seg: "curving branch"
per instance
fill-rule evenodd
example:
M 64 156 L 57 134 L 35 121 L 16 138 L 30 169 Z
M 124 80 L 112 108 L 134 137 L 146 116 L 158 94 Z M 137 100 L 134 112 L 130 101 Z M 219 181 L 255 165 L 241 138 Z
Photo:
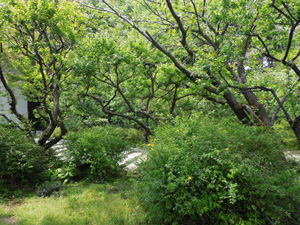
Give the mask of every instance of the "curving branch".
M 179 27 L 180 31 L 182 35 L 182 37 L 181 41 L 180 41 L 182 45 L 188 53 L 192 59 L 194 58 L 194 54 L 192 50 L 190 49 L 189 48 L 187 44 L 187 32 L 189 28 L 185 29 L 182 22 L 180 18 L 176 13 L 174 9 L 170 0 L 166 0 L 167 4 L 168 7 L 172 15 Z
M 280 62 L 280 60 L 272 55 L 271 54 L 267 46 L 263 40 L 260 36 L 259 34 L 254 34 L 249 36 L 257 37 L 258 38 L 260 42 L 263 46 L 266 52 L 262 52 L 265 56 L 270 58 L 277 62 Z
M 281 101 L 281 105 L 283 105 L 288 97 L 292 91 L 293 89 L 300 80 L 300 78 L 298 78 L 295 82 L 290 88 L 289 92 L 283 97 Z M 271 125 L 274 125 L 275 121 L 280 109 L 282 108 L 280 107 L 282 106 L 278 105 L 275 110 L 271 118 Z
M 26 120 L 17 110 L 17 100 L 13 91 L 8 84 L 3 73 L 1 63 L 0 66 L 0 79 L 4 87 L 8 93 L 10 97 L 11 101 L 10 104 L 9 102 L 11 112 L 16 116 L 18 120 L 27 124 Z
M 124 114 L 119 113 L 108 110 L 107 107 L 112 100 L 116 97 L 116 91 L 114 94 L 106 104 L 104 102 L 100 97 L 98 97 L 88 94 L 84 94 L 84 97 L 90 97 L 92 98 L 101 105 L 102 111 L 107 114 L 112 116 L 116 116 L 124 118 L 135 122 L 144 130 L 145 134 L 146 141 L 150 140 L 149 139 L 149 135 L 151 134 L 150 128 L 141 121 L 135 117 Z
M 288 6 L 285 2 L 281 1 L 282 4 L 290 16 L 293 20 L 297 21 L 297 20 L 292 14 L 290 11 Z
M 154 46 L 171 59 L 175 66 L 191 80 L 191 81 L 196 82 L 196 80 L 197 80 L 195 76 L 193 76 L 193 73 L 185 68 L 174 56 L 161 45 L 146 31 L 146 33 L 150 39 L 151 42 Z
M 158 17 L 163 21 L 165 21 L 169 24 L 168 25 L 172 25 L 173 27 L 173 23 L 166 18 L 165 18 L 158 13 L 159 12 L 154 11 L 150 5 L 145 1 L 147 0 L 143 0 L 144 4 L 145 4 L 147 9 L 151 11 L 150 12 L 157 16 Z M 153 1 L 149 1 L 152 2 L 153 4 Z M 162 4 L 160 3 L 159 3 L 160 5 Z M 164 24 L 166 25 L 168 24 Z
M 296 28 L 299 24 L 300 23 L 300 19 L 297 21 L 296 21 L 295 25 L 294 23 L 290 30 L 288 43 L 285 54 L 282 60 L 284 62 L 285 62 L 287 58 L 290 51 L 291 46 L 294 34 L 294 32 Z
M 116 10 L 108 3 L 104 0 L 101 1 L 111 9 L 112 13 L 119 17 L 119 18 L 123 20 L 129 24 L 136 30 L 141 34 L 147 39 L 150 40 L 147 34 L 144 32 L 130 20 L 126 18 L 126 17 L 122 15 Z M 99 10 L 98 8 L 97 10 Z
M 282 15 L 292 22 L 292 18 L 288 15 L 282 10 L 278 7 L 275 5 L 275 0 L 272 0 L 272 5 L 271 6 Z

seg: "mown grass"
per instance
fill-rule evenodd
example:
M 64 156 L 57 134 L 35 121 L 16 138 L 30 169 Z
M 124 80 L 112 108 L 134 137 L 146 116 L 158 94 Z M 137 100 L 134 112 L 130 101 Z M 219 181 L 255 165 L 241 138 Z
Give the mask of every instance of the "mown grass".
M 125 180 L 120 180 L 109 183 L 101 184 L 84 184 L 84 183 L 69 185 L 63 188 L 61 193 L 54 193 L 50 198 L 39 198 L 35 196 L 28 197 L 17 201 L 0 203 L 0 224 L 12 224 L 29 225 L 42 224 L 61 225 L 76 224 L 80 225 L 87 224 L 112 224 L 116 225 L 121 224 L 143 224 L 144 213 L 138 203 L 132 194 L 130 189 L 132 182 Z

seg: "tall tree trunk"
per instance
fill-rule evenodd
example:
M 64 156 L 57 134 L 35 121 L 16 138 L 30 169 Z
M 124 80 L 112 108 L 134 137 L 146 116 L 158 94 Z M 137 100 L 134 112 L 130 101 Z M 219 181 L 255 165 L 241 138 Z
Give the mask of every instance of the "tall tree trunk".
M 60 113 L 59 103 L 60 91 L 58 85 L 54 83 L 53 86 L 54 90 L 53 91 L 53 110 L 51 111 L 49 111 L 49 115 L 50 123 L 49 123 L 47 128 L 43 133 L 38 142 L 40 146 L 48 148 L 49 148 L 56 143 L 53 142 L 48 142 L 52 144 L 52 145 L 46 143 L 49 139 L 53 133 L 55 129 L 59 123 L 59 118 L 61 111 Z M 61 123 L 63 123 L 62 120 Z M 56 141 L 57 142 L 60 140 Z

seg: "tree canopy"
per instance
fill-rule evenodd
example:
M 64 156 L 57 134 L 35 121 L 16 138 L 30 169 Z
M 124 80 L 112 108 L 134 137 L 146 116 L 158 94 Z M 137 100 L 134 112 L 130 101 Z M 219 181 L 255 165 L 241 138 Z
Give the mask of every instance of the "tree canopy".
M 256 123 L 267 127 L 273 126 L 278 117 L 281 109 L 285 118 L 289 123 L 299 142 L 299 116 L 294 114 L 295 104 L 291 107 L 284 105 L 285 101 L 292 99 L 298 82 L 299 44 L 299 3 L 295 1 L 222 1 L 203 1 L 199 2 L 193 1 L 146 1 L 131 3 L 137 7 L 129 11 L 124 9 L 116 2 L 103 0 L 99 10 L 113 14 L 129 25 L 169 59 L 177 69 L 193 83 L 197 85 L 198 90 L 202 92 L 202 97 L 209 97 L 208 100 L 220 103 L 224 101 L 228 104 L 238 119 L 247 124 Z M 281 82 L 283 79 L 283 86 L 273 81 Z
M 17 78 L 23 80 L 22 87 L 23 93 L 30 99 L 37 102 L 36 113 L 48 126 L 39 144 L 44 145 L 56 127 L 60 127 L 63 135 L 66 131 L 63 120 L 66 115 L 79 116 L 83 121 L 88 118 L 105 117 L 110 121 L 114 116 L 130 120 L 144 131 L 147 137 L 151 132 L 152 126 L 177 116 L 203 110 L 209 111 L 215 108 L 221 109 L 229 115 L 233 114 L 244 124 L 271 127 L 284 120 L 288 122 L 290 128 L 300 142 L 300 117 L 298 112 L 299 48 L 299 13 L 300 7 L 298 1 L 230 1 L 226 0 L 204 1 L 187 0 L 179 1 L 154 1 L 150 0 L 136 1 L 113 1 L 103 0 L 99 2 L 90 1 L 66 2 L 44 1 L 6 2 L 1 6 L 2 16 L 2 29 L 9 30 L 1 36 L 4 47 L 5 68 L 13 67 L 23 75 Z M 8 80 L 14 76 L 6 75 Z M 7 55 L 8 50 L 13 54 Z M 14 60 L 9 56 L 14 55 Z
M 81 9 L 76 4 L 65 1 L 58 2 L 54 1 L 40 0 L 42 1 L 4 1 L 0 9 L 2 25 L 1 40 L 3 44 L 3 52 L 1 58 L 6 69 L 1 69 L 1 78 L 2 82 L 8 91 L 12 100 L 11 105 L 11 111 L 24 123 L 24 118 L 18 113 L 15 104 L 15 99 L 13 91 L 8 89 L 10 83 L 19 81 L 19 87 L 24 95 L 26 96 L 28 101 L 32 101 L 37 103 L 35 109 L 37 114 L 44 122 L 46 129 L 40 139 L 39 142 L 41 146 L 49 147 L 59 141 L 61 137 L 67 132 L 63 120 L 64 117 L 60 102 L 60 96 L 64 88 L 63 84 L 69 75 L 69 68 L 66 62 L 79 37 L 84 29 L 86 18 Z M 46 144 L 56 127 L 60 127 L 62 135 Z M 12 70 L 21 72 L 5 76 L 4 74 Z

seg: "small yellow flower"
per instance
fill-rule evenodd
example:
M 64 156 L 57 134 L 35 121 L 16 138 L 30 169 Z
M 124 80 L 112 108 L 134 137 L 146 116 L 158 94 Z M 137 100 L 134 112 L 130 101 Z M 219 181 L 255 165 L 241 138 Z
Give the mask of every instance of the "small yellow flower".
M 187 178 L 190 180 L 192 180 L 192 178 L 190 177 Z
M 230 148 L 226 148 L 227 152 L 229 149 Z

